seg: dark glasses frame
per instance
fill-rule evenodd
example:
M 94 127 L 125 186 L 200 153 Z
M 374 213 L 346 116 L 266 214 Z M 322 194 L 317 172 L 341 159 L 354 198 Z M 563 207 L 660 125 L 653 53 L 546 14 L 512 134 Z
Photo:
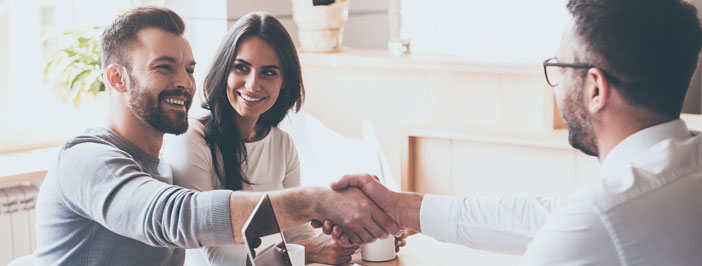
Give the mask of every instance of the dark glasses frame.
M 555 56 L 544 61 L 543 64 L 544 72 L 546 80 L 549 86 L 554 87 L 558 86 L 560 84 L 558 83 L 552 83 L 548 75 L 547 67 L 560 67 L 581 68 L 587 69 L 592 68 L 597 68 L 596 66 L 589 64 L 564 63 L 559 63 L 551 62 L 549 61 L 556 60 Z

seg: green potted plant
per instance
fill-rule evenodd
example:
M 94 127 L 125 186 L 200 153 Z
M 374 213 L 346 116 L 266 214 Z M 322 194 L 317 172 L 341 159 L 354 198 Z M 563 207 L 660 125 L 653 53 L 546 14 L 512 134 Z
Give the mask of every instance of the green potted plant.
M 87 30 L 74 30 L 65 32 L 60 36 L 68 45 L 56 51 L 49 59 L 46 63 L 44 71 L 45 78 L 49 85 L 53 86 L 55 92 L 58 99 L 65 103 L 70 102 L 77 108 L 81 103 L 81 96 L 87 93 L 95 96 L 99 93 L 105 91 L 105 86 L 103 82 L 103 72 L 101 66 L 101 58 L 99 42 L 97 38 L 102 31 L 102 27 L 94 27 Z

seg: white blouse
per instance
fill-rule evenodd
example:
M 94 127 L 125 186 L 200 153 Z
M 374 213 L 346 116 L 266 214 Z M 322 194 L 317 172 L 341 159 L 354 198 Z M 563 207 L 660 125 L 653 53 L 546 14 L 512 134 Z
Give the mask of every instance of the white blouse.
M 252 184 L 243 184 L 242 190 L 249 191 L 271 191 L 300 186 L 300 165 L 297 151 L 292 140 L 288 134 L 276 127 L 272 127 L 269 133 L 262 139 L 258 141 L 245 143 L 247 154 L 247 160 L 242 167 L 247 179 Z M 162 152 L 162 156 L 171 166 L 175 185 L 202 191 L 224 189 L 215 171 L 211 151 L 204 138 L 204 125 L 196 120 L 190 120 L 188 132 L 179 136 L 167 135 Z M 229 246 L 207 247 L 200 250 L 187 250 L 186 265 L 193 264 L 201 265 L 208 261 L 212 265 L 245 265 L 246 249 L 243 244 Z M 291 230 L 283 232 L 287 242 L 292 242 L 316 236 L 314 230 L 310 225 L 306 224 Z M 217 153 L 220 174 L 224 171 L 221 153 Z

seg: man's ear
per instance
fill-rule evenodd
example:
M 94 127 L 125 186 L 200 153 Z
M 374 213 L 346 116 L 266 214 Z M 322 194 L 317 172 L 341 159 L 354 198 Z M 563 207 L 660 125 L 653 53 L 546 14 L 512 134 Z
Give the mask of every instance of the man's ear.
M 610 94 L 611 89 L 610 84 L 604 74 L 600 69 L 596 68 L 592 68 L 588 70 L 586 78 L 585 86 L 583 91 L 585 99 L 585 105 L 590 113 L 596 113 L 602 110 L 606 105 L 608 101 Z
M 117 64 L 110 64 L 105 70 L 105 80 L 107 84 L 117 92 L 123 93 L 127 91 L 127 71 L 125 67 L 121 65 Z

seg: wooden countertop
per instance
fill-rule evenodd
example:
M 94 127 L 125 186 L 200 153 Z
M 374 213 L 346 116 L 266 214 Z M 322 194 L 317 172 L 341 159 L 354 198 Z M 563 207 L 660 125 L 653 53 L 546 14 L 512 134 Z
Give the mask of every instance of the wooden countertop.
M 407 238 L 407 245 L 400 250 L 395 259 L 387 262 L 366 262 L 361 259 L 360 254 L 353 255 L 352 263 L 345 265 L 382 266 L 435 266 L 458 265 L 485 266 L 508 265 L 518 265 L 520 256 L 497 254 L 471 249 L 460 245 L 442 242 L 423 234 L 415 234 Z M 307 266 L 321 266 L 327 264 L 312 263 Z

